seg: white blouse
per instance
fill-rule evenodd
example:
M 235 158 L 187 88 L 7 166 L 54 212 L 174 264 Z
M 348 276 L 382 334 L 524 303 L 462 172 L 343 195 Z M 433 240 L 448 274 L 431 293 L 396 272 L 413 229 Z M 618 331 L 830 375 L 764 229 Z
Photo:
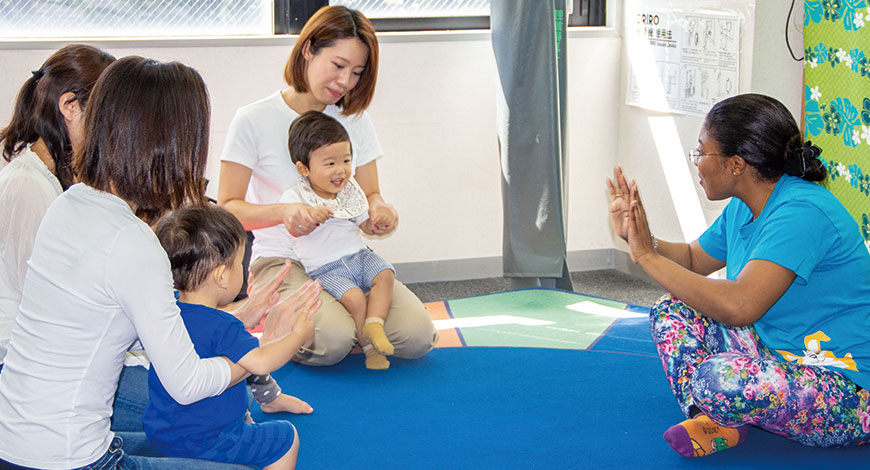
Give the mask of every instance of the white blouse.
M 14 319 L 17 314 L 27 266 L 27 261 L 30 257 L 37 230 L 49 205 L 63 192 L 60 183 L 37 155 L 26 147 L 9 163 L 0 172 L 0 234 L 0 364 L 3 363 Z
M 169 261 L 152 229 L 135 215 L 128 204 L 120 198 L 78 183 L 57 198 L 48 210 L 38 230 L 26 273 L 19 313 L 16 317 L 0 382 L 0 457 L 19 465 L 41 468 L 72 468 L 92 463 L 107 450 L 114 434 L 109 430 L 113 399 L 126 352 L 138 337 L 162 383 L 173 398 L 184 405 L 223 392 L 230 381 L 230 368 L 223 358 L 200 359 L 195 351 L 175 302 Z

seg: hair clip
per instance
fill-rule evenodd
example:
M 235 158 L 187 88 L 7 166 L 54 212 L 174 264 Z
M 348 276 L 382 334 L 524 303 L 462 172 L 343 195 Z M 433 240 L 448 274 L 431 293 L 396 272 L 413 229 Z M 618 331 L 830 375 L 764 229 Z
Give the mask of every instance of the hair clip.
M 40 70 L 36 70 L 31 72 L 35 81 L 37 81 L 44 75 L 42 71 Z
M 821 153 L 821 149 L 817 146 L 812 144 L 811 141 L 807 141 L 804 146 L 801 147 L 800 150 L 804 159 L 808 160 L 808 161 L 819 157 Z
M 801 147 L 799 147 L 792 152 L 793 158 L 786 164 L 787 168 L 787 173 L 801 177 L 805 176 L 811 161 L 819 157 L 821 153 L 821 149 L 817 146 L 812 144 L 810 141 L 806 141 Z

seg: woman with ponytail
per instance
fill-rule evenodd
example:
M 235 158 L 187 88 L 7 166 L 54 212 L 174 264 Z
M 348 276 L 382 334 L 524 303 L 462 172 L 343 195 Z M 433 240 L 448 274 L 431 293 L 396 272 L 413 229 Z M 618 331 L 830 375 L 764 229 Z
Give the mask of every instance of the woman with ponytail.
M 80 127 L 82 132 L 71 162 L 78 181 L 55 199 L 45 214 L 36 235 L 0 382 L 0 468 L 93 469 L 97 470 L 132 469 L 225 469 L 250 467 L 202 460 L 158 457 L 142 432 L 118 432 L 111 430 L 112 398 L 119 386 L 125 354 L 137 341 L 143 346 L 168 395 L 185 405 L 218 395 L 245 377 L 224 357 L 199 357 L 176 305 L 170 262 L 151 227 L 165 214 L 188 204 L 206 205 L 203 189 L 209 137 L 210 106 L 206 86 L 199 73 L 184 64 L 127 56 L 109 65 L 97 81 Z M 234 312 L 247 327 L 255 326 L 278 299 L 277 288 L 284 278 L 276 278 L 264 295 L 269 301 L 258 306 L 249 296 L 244 316 Z M 296 295 L 295 313 L 307 315 L 317 307 L 317 288 Z M 278 315 L 266 328 L 281 328 L 283 315 Z
M 18 94 L 11 120 L 0 132 L 0 138 L 3 158 L 10 163 L 0 171 L 0 220 L 4 221 L 0 226 L 0 370 L 3 363 L 14 319 L 18 311 L 24 278 L 37 229 L 49 205 L 74 182 L 71 164 L 72 149 L 80 140 L 83 113 L 93 87 L 102 71 L 116 59 L 104 51 L 85 45 L 69 45 L 53 53 L 25 82 Z
M 80 145 L 84 110 L 97 79 L 115 59 L 112 55 L 91 46 L 74 44 L 66 46 L 52 54 L 25 82 L 18 94 L 11 120 L 0 132 L 0 152 L 8 163 L 0 172 L 0 220 L 7 222 L 0 225 L 0 374 L 3 368 L 8 345 L 21 300 L 25 274 L 38 228 L 50 204 L 75 182 L 71 165 L 73 147 Z M 147 388 L 147 369 L 140 367 L 124 367 L 113 411 L 112 429 L 116 431 L 142 431 L 141 416 L 148 401 Z
M 667 379 L 687 420 L 668 429 L 663 436 L 677 453 L 686 457 L 702 456 L 737 445 L 745 439 L 752 425 L 810 446 L 854 446 L 870 440 L 870 297 L 870 257 L 855 221 L 830 191 L 813 182 L 824 181 L 827 172 L 819 158 L 822 149 L 803 139 L 794 118 L 778 100 L 758 94 L 743 94 L 718 102 L 706 116 L 699 138 L 699 147 L 690 152 L 706 195 L 711 200 L 731 199 L 721 215 L 699 239 L 687 244 L 661 241 L 651 235 L 635 181 L 629 184 L 618 166 L 609 181 L 611 223 L 616 233 L 629 243 L 631 259 L 671 293 L 658 301 L 650 311 L 651 330 Z M 707 276 L 725 267 L 725 279 L 712 279 Z

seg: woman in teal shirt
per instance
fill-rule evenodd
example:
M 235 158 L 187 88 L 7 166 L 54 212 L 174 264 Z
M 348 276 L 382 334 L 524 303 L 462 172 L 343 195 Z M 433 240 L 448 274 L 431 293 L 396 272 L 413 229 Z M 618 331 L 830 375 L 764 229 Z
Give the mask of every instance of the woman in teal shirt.
M 687 457 L 704 455 L 736 445 L 744 439 L 751 424 L 807 445 L 820 446 L 856 445 L 870 440 L 870 351 L 870 256 L 854 219 L 831 193 L 815 182 L 824 180 L 827 172 L 819 159 L 820 149 L 803 140 L 795 120 L 781 102 L 766 96 L 746 93 L 718 102 L 706 116 L 697 148 L 690 153 L 707 197 L 712 200 L 731 199 L 721 215 L 699 239 L 689 244 L 658 241 L 650 233 L 635 181 L 629 184 L 618 167 L 609 180 L 611 221 L 616 233 L 629 242 L 631 258 L 669 292 L 650 311 L 651 328 L 667 378 L 687 420 L 668 429 L 664 436 L 677 453 Z M 709 279 L 707 275 L 726 267 L 726 279 Z

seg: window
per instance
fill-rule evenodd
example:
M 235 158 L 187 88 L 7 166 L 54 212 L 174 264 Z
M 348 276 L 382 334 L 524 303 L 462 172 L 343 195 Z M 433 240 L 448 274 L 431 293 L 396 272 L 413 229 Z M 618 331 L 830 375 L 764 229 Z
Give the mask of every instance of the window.
M 273 34 L 273 0 L 0 0 L 0 39 L 76 37 L 126 37 L 233 35 Z
M 275 0 L 276 8 L 276 33 L 298 33 L 309 17 L 322 6 L 339 4 L 362 11 L 373 23 L 377 31 L 403 31 L 469 29 L 489 29 L 490 0 Z M 568 26 L 605 26 L 605 8 L 606 0 L 566 0 L 569 14 Z
M 434 29 L 485 29 L 489 27 L 489 17 L 490 0 L 445 0 L 441 1 L 401 0 L 330 0 L 330 4 L 339 4 L 362 11 L 366 16 L 372 20 L 378 31 L 424 30 Z
M 340 4 L 363 11 L 372 21 L 377 31 L 398 31 L 476 29 L 488 29 L 490 0 L 0 0 L 0 40 L 84 37 L 89 38 L 112 37 L 219 36 L 297 34 L 309 17 L 321 7 L 330 4 Z M 605 24 L 605 0 L 566 0 L 568 4 L 568 26 L 597 26 Z

